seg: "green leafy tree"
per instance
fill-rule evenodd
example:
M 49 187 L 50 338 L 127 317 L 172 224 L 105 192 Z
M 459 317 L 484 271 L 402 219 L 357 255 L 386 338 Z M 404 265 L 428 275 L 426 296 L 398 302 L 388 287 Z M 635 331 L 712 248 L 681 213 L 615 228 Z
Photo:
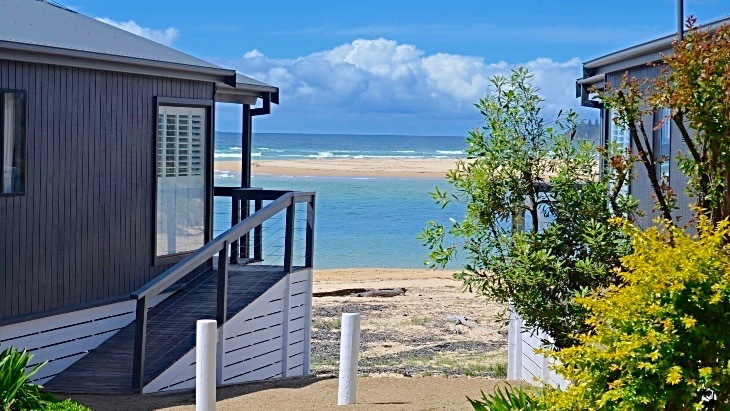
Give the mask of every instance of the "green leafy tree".
M 621 188 L 630 178 L 629 158 L 612 145 L 603 151 L 604 156 L 617 165 L 612 173 L 599 178 L 595 147 L 584 141 L 575 141 L 577 118 L 575 112 L 561 113 L 555 122 L 546 121 L 542 112 L 542 100 L 531 82 L 532 74 L 524 68 L 513 70 L 509 77 L 497 76 L 492 79 L 493 91 L 475 105 L 484 117 L 484 127 L 469 132 L 467 157 L 446 174 L 451 190 L 436 189 L 431 195 L 444 208 L 454 201 L 466 204 L 466 214 L 463 221 L 452 221 L 446 225 L 432 220 L 419 236 L 430 249 L 429 265 L 443 268 L 460 250 L 466 253 L 467 265 L 455 276 L 469 290 L 473 290 L 491 300 L 512 304 L 529 329 L 541 329 L 549 334 L 558 348 L 574 344 L 573 334 L 586 330 L 584 309 L 571 301 L 575 295 L 583 295 L 590 290 L 617 283 L 612 269 L 620 264 L 620 258 L 628 252 L 628 239 L 607 222 L 616 215 L 632 215 L 637 203 L 622 193 Z M 540 224 L 547 219 L 552 221 L 551 225 Z

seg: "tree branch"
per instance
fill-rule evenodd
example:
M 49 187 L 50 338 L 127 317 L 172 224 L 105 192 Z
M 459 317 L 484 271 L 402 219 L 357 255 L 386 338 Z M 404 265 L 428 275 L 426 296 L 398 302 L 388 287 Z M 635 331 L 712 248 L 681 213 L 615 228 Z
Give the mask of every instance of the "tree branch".
M 643 146 L 638 134 L 635 122 L 629 122 L 630 135 L 637 148 L 638 154 L 644 165 L 651 183 L 652 188 L 656 197 L 659 207 L 664 219 L 670 221 L 670 224 L 674 225 L 670 209 L 666 201 L 665 195 L 662 191 L 656 172 L 656 168 L 647 157 L 647 153 Z

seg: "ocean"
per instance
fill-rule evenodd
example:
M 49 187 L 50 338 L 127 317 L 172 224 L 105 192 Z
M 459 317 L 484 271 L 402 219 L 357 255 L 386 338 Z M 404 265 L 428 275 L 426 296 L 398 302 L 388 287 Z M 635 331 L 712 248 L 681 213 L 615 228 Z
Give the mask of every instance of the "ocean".
M 300 177 L 265 175 L 253 175 L 252 186 L 270 189 L 285 189 L 317 192 L 317 216 L 315 234 L 315 266 L 319 268 L 356 268 L 365 267 L 424 268 L 428 250 L 415 238 L 431 219 L 446 222 L 451 218 L 458 220 L 463 217 L 464 207 L 450 207 L 445 211 L 436 206 L 429 194 L 437 186 L 444 188 L 448 186 L 445 179 L 374 178 L 332 177 Z M 464 137 L 449 136 L 445 137 L 290 134 L 255 134 L 252 140 L 254 159 L 374 158 L 455 158 L 463 155 Z M 217 160 L 232 160 L 240 157 L 240 135 L 233 133 L 216 133 L 215 155 Z M 215 230 L 216 234 L 230 227 L 230 202 L 218 198 L 215 208 Z M 215 171 L 216 186 L 236 186 L 241 182 L 238 173 Z M 456 261 L 451 267 L 458 267 L 462 261 Z
M 456 158 L 464 155 L 465 137 L 443 136 L 361 135 L 325 134 L 253 133 L 252 142 L 252 156 L 254 160 L 274 159 L 341 158 Z M 233 160 L 242 158 L 240 133 L 216 132 L 215 160 Z

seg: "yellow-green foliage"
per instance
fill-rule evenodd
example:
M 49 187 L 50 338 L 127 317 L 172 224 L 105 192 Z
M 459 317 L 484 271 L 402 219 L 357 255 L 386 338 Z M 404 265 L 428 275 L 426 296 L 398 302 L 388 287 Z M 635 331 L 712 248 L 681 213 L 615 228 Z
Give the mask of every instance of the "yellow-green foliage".
M 704 217 L 697 226 L 702 235 L 690 236 L 673 227 L 651 228 L 644 233 L 624 222 L 624 230 L 632 231 L 634 252 L 623 259 L 624 268 L 619 274 L 625 283 L 578 300 L 591 312 L 589 321 L 595 331 L 578 336 L 579 344 L 556 352 L 543 352 L 558 362 L 557 371 L 574 383 L 564 391 L 548 391 L 542 399 L 550 410 L 681 410 L 728 409 L 730 402 L 730 245 L 730 222 L 724 221 L 713 227 Z

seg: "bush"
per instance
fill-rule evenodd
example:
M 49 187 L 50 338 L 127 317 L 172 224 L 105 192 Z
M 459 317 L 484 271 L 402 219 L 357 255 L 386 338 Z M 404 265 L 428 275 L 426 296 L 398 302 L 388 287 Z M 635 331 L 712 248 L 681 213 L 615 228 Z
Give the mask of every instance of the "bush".
M 35 374 L 44 363 L 39 364 L 34 367 L 30 371 L 26 371 L 29 362 L 32 357 L 26 350 L 20 351 L 16 348 L 10 347 L 4 350 L 0 355 L 0 409 L 5 411 L 41 409 L 46 402 L 43 395 L 39 392 L 39 386 L 29 382 L 30 377 Z
M 87 407 L 77 403 L 69 399 L 59 402 L 50 403 L 42 410 L 47 411 L 91 411 L 91 409 Z
M 512 410 L 527 411 L 543 409 L 544 408 L 538 408 L 540 405 L 537 400 L 520 387 L 513 387 L 509 385 L 505 387 L 497 387 L 494 392 L 488 396 L 482 391 L 482 399 L 473 400 L 467 397 L 472 406 L 475 411 L 505 411 Z
M 688 235 L 666 222 L 664 226 L 642 232 L 624 221 L 622 229 L 633 236 L 633 253 L 623 259 L 624 268 L 618 274 L 626 284 L 612 287 L 577 300 L 591 313 L 588 322 L 594 331 L 578 335 L 579 344 L 558 352 L 542 351 L 557 362 L 556 371 L 575 383 L 563 391 L 550 391 L 542 398 L 549 410 L 652 410 L 727 409 L 730 405 L 730 283 L 730 221 L 725 220 L 714 226 L 707 217 L 700 217 L 698 224 L 699 235 Z
M 492 80 L 493 92 L 478 103 L 477 107 L 484 117 L 484 127 L 471 132 L 467 140 L 467 160 L 459 160 L 455 169 L 449 171 L 446 178 L 453 187 L 449 192 L 437 188 L 431 195 L 443 208 L 456 201 L 467 205 L 464 220 L 447 223 L 431 222 L 419 237 L 430 250 L 429 262 L 432 267 L 443 267 L 459 252 L 465 252 L 468 264 L 454 277 L 463 282 L 465 288 L 496 302 L 512 304 L 514 311 L 524 319 L 526 329 L 546 331 L 558 348 L 573 345 L 573 334 L 586 331 L 585 310 L 573 301 L 573 296 L 616 283 L 617 279 L 612 270 L 629 250 L 629 240 L 607 222 L 610 218 L 634 213 L 637 203 L 622 193 L 621 188 L 630 178 L 630 166 L 599 177 L 596 149 L 590 143 L 576 140 L 577 120 L 575 113 L 559 114 L 556 122 L 545 121 L 538 90 L 531 83 L 532 73 L 520 67 L 508 77 L 497 76 Z M 616 147 L 610 147 L 602 152 L 613 163 L 622 165 L 628 160 Z M 538 224 L 547 215 L 554 222 L 545 229 Z

